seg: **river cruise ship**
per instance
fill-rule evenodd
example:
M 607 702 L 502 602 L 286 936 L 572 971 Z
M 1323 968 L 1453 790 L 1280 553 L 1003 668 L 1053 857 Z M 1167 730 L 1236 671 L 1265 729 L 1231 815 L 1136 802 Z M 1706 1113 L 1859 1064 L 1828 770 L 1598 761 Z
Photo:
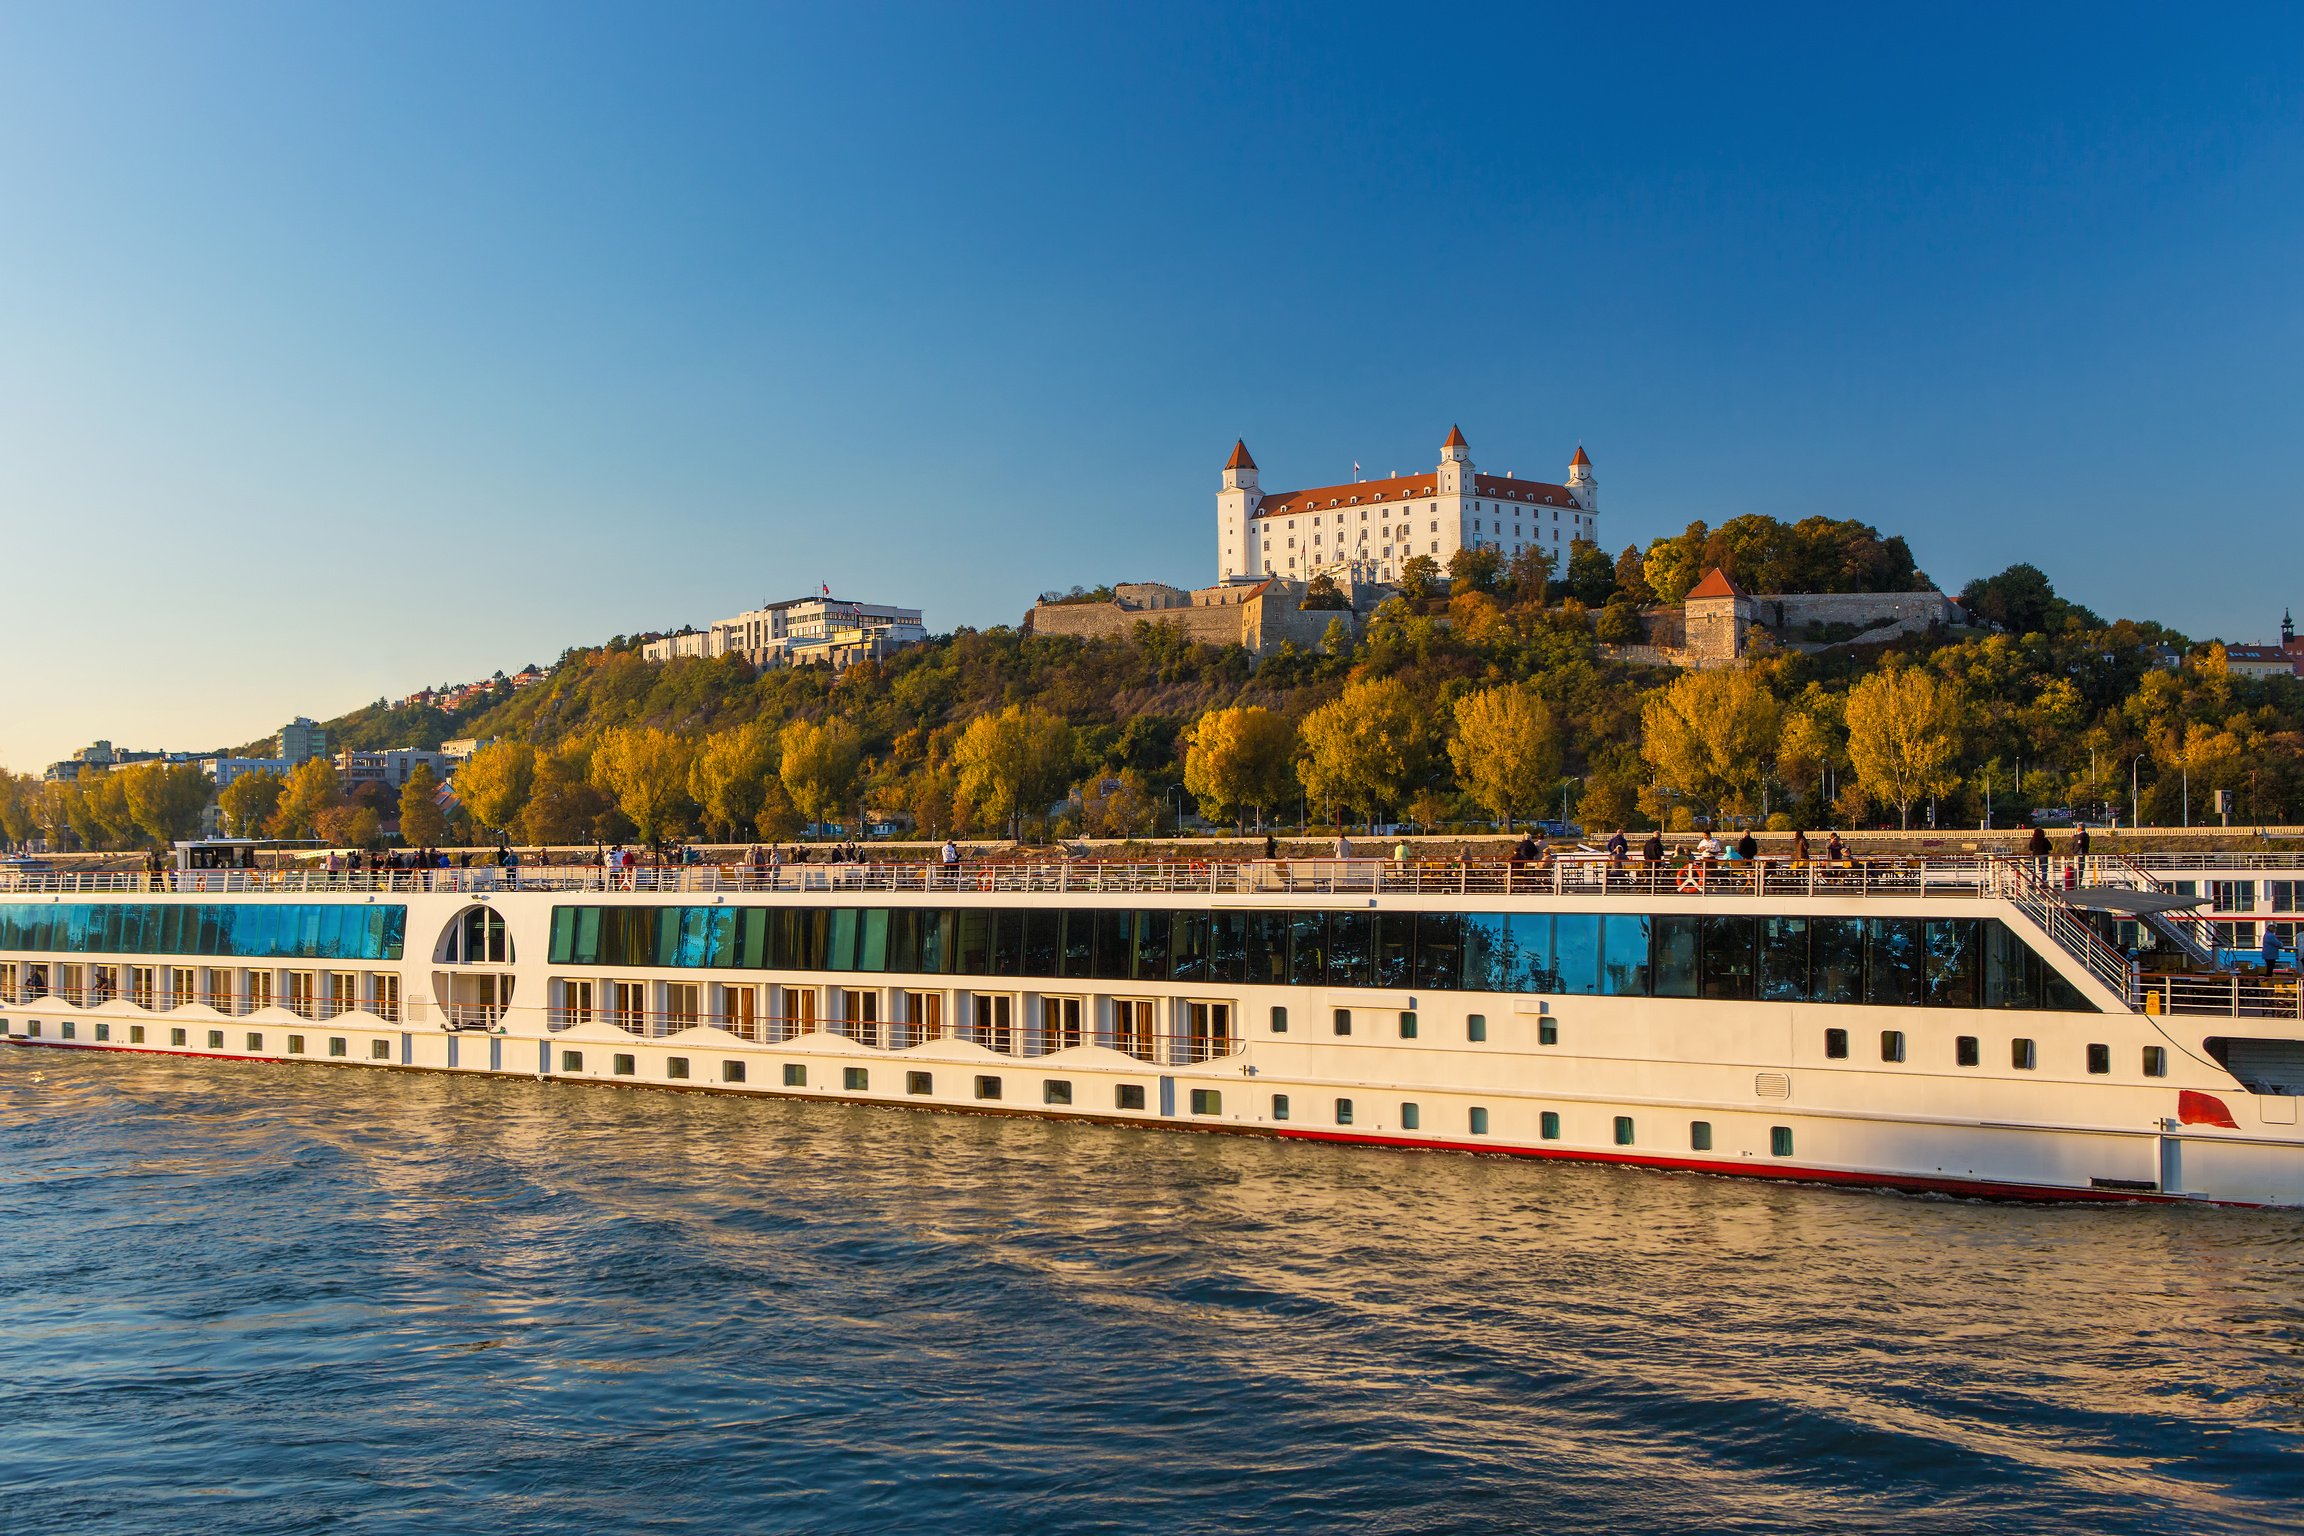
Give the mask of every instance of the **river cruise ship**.
M 160 874 L 22 870 L 0 876 L 0 1036 L 18 1046 L 319 1066 L 361 1066 L 1001 1113 L 2004 1197 L 2304 1205 L 2304 1032 L 2294 971 L 2234 959 L 2240 937 L 2292 944 L 2304 859 L 2276 855 L 1804 864 L 1769 861 L 1662 868 L 1573 859 L 1527 865 L 1340 859 L 1189 863 L 876 864 L 606 871 L 588 866 L 346 873 L 268 866 L 249 849 L 195 844 Z

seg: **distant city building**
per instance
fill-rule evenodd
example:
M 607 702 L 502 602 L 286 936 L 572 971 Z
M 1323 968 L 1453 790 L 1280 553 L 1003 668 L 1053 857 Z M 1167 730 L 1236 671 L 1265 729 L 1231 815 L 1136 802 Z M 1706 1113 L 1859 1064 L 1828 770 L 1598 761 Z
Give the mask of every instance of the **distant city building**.
M 1555 572 L 1564 572 L 1571 546 L 1578 539 L 1597 543 L 1597 483 L 1583 448 L 1576 448 L 1565 485 L 1476 473 L 1462 431 L 1451 429 L 1437 467 L 1429 472 L 1292 491 L 1262 492 L 1255 463 L 1241 440 L 1225 464 L 1218 499 L 1219 579 L 1239 582 L 1277 576 L 1303 580 L 1319 574 L 1396 583 L 1408 559 L 1426 555 L 1443 566 L 1459 548 L 1491 548 L 1508 560 L 1525 548 L 1538 547 L 1553 558 Z
M 257 771 L 268 771 L 284 777 L 295 765 L 283 757 L 261 758 L 219 755 L 195 760 L 196 764 L 221 790 L 242 774 Z
M 442 757 L 453 763 L 460 763 L 469 759 L 480 747 L 491 744 L 496 738 L 461 738 L 443 742 L 439 750 Z
M 454 765 L 445 752 L 411 748 L 346 751 L 336 754 L 335 765 L 347 792 L 366 784 L 376 783 L 396 793 L 419 766 L 429 766 L 437 778 L 447 779 Z
M 2236 677 L 2253 678 L 2289 676 L 2304 677 L 2304 640 L 2298 639 L 2291 614 L 2284 612 L 2280 630 L 2281 637 L 2279 645 L 2227 644 L 2225 648 L 2228 674 Z
M 683 657 L 714 658 L 735 653 L 758 667 L 786 665 L 829 665 L 842 668 L 864 658 L 884 656 L 926 639 L 920 610 L 822 596 L 770 604 L 712 624 L 645 641 L 640 649 L 643 660 L 661 662 Z
M 108 741 L 100 740 L 74 752 L 69 758 L 47 765 L 42 776 L 49 781 L 73 781 L 82 777 L 137 763 L 161 761 L 179 764 L 191 760 L 191 753 L 117 749 Z
M 312 758 L 327 756 L 327 734 L 325 729 L 308 718 L 298 717 L 277 732 L 275 754 L 293 766 Z

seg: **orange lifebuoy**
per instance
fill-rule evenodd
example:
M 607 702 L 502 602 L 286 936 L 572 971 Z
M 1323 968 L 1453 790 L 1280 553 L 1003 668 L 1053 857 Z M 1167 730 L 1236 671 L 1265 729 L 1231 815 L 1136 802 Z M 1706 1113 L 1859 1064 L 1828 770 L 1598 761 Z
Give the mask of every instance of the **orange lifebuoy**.
M 1704 866 L 1700 863 L 1690 863 L 1680 870 L 1677 877 L 1677 886 L 1680 892 L 1701 894 L 1705 887 Z

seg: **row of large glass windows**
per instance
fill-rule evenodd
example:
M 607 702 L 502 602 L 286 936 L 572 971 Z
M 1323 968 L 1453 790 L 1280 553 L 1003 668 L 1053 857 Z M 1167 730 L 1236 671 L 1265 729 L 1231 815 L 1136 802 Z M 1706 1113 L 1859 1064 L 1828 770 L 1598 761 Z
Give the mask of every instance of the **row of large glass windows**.
M 1525 914 L 1007 909 L 635 907 L 555 907 L 549 955 L 554 964 L 879 972 L 1089 980 L 1454 990 L 2091 1011 L 2088 1004 L 2018 934 L 1995 919 L 1757 917 L 1749 915 Z
M 213 957 L 390 961 L 403 958 L 406 906 L 297 903 L 72 903 L 68 904 L 0 904 L 0 952 L 179 955 Z

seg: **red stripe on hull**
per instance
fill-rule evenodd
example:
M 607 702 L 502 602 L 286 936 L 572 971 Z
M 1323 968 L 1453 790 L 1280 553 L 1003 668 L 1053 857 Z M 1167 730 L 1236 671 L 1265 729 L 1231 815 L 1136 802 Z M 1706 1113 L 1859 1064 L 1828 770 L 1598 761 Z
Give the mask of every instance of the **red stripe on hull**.
M 1380 1148 L 1443 1151 L 1587 1164 L 1605 1164 L 1739 1178 L 1785 1181 L 1986 1199 L 2057 1202 L 2253 1205 L 2249 1202 L 2198 1201 L 2154 1192 L 2113 1190 L 1763 1164 L 1662 1155 L 1523 1146 L 1518 1144 L 1374 1135 L 1270 1126 L 1253 1127 L 1180 1119 L 1118 1117 L 1092 1114 L 1054 1114 L 1027 1108 L 777 1092 L 771 1089 L 608 1080 L 600 1086 L 652 1088 L 778 1098 L 798 1102 L 859 1103 L 903 1109 L 1059 1119 L 1130 1127 L 1290 1139 Z M 197 1059 L 357 1066 L 400 1066 L 388 1061 L 241 1055 L 221 1052 L 10 1037 L 7 1043 L 25 1046 L 171 1056 Z M 549 1080 L 584 1083 L 596 1080 L 549 1075 Z M 415 1068 L 424 1071 L 472 1071 L 465 1068 Z M 496 1071 L 480 1074 L 498 1077 L 529 1075 Z

